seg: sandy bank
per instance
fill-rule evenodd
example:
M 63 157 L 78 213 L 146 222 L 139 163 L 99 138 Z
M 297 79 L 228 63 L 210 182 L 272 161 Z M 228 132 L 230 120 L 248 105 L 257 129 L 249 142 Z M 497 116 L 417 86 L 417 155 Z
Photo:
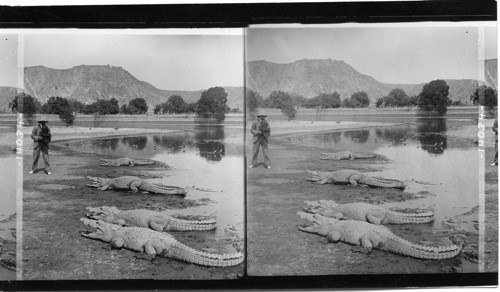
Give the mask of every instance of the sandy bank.
M 344 121 L 340 122 L 330 121 L 300 121 L 296 120 L 288 121 L 276 121 L 270 120 L 271 130 L 271 134 L 274 136 L 288 135 L 307 132 L 313 132 L 331 131 L 366 128 L 370 127 L 391 126 L 397 125 L 402 123 L 367 122 L 356 122 Z M 250 128 L 251 124 L 247 127 Z
M 51 142 L 55 142 L 68 140 L 83 139 L 97 138 L 113 136 L 121 136 L 138 135 L 160 133 L 162 134 L 175 132 L 178 130 L 158 129 L 130 128 L 105 128 L 83 127 L 50 126 L 53 137 Z M 13 133 L 6 133 L 0 134 L 0 146 L 10 146 L 14 147 L 16 142 L 16 133 L 12 132 Z M 30 135 L 33 127 L 23 127 L 22 129 L 25 145 L 30 145 L 31 141 Z

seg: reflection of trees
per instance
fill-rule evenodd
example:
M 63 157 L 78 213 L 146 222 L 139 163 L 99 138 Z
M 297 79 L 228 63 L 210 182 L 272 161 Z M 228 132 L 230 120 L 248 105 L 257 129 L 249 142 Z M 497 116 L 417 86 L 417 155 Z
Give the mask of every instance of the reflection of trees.
M 109 148 L 113 150 L 117 149 L 119 142 L 119 138 L 113 138 L 108 140 L 107 139 L 108 143 L 107 144 Z
M 187 135 L 185 134 L 181 135 L 177 134 L 170 134 L 166 135 L 154 135 L 153 137 L 153 141 L 156 147 L 158 147 L 158 146 L 162 148 L 169 149 L 173 152 L 177 152 L 182 149 L 188 141 L 189 139 Z
M 220 161 L 225 154 L 225 146 L 223 141 L 225 136 L 224 129 L 222 126 L 207 126 L 199 125 L 195 128 L 196 132 L 195 137 L 200 156 L 201 156 L 208 160 L 213 161 Z
M 445 134 L 446 128 L 446 119 L 419 119 L 418 130 L 421 148 L 431 153 L 436 154 L 442 154 L 447 147 L 447 139 Z
M 126 137 L 122 138 L 122 144 L 127 145 L 131 148 L 141 150 L 145 148 L 147 144 L 147 140 L 148 141 L 146 136 L 141 136 L 137 137 Z
M 315 143 L 339 143 L 341 139 L 342 133 L 343 132 L 331 132 L 333 133 L 328 133 L 316 134 L 312 136 L 312 142 Z
M 403 144 L 410 134 L 410 126 L 406 126 L 408 127 L 401 127 L 377 128 L 375 131 L 377 138 L 386 140 L 393 143 L 394 146 L 398 145 Z
M 365 130 L 361 130 L 347 131 L 344 132 L 344 137 L 349 138 L 353 141 L 355 142 L 364 144 L 365 143 L 368 141 L 370 135 L 370 131 L 366 129 Z

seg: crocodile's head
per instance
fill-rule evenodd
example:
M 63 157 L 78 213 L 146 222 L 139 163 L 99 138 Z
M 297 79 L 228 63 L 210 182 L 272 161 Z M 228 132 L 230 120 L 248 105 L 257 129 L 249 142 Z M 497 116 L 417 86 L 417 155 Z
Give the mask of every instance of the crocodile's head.
M 91 207 L 87 207 L 86 210 L 90 212 L 90 213 L 86 215 L 88 219 L 89 218 L 95 220 L 102 220 L 106 222 L 114 222 L 117 218 L 118 220 L 117 213 L 118 215 L 121 211 L 116 208 L 117 207 L 111 206 L 112 207 L 104 206 L 103 206 L 95 208 Z
M 120 226 L 107 223 L 101 220 L 93 220 L 86 218 L 81 218 L 80 221 L 82 221 L 85 225 L 97 229 L 93 232 L 81 232 L 82 236 L 89 238 L 101 240 L 105 242 L 110 242 L 114 235 L 114 231 L 120 228 Z
M 304 201 L 304 202 L 307 206 L 304 210 L 305 212 L 315 214 L 322 214 L 320 215 L 328 216 L 333 213 L 333 208 L 336 208 L 339 204 L 332 200 L 320 200 L 318 201 Z
M 302 212 L 297 212 L 297 215 L 303 219 L 309 221 L 313 223 L 313 225 L 309 225 L 299 226 L 299 230 L 310 233 L 318 234 L 323 236 L 327 236 L 330 231 L 332 225 L 339 221 L 336 219 L 323 216 L 317 214 L 313 214 Z

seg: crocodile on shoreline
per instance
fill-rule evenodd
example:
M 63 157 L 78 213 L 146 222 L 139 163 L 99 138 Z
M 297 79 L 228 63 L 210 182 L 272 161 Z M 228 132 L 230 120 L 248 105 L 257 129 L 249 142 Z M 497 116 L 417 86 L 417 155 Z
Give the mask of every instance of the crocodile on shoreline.
M 151 229 L 139 227 L 125 227 L 113 224 L 107 223 L 101 220 L 93 220 L 86 218 L 80 218 L 85 225 L 97 229 L 93 232 L 81 232 L 84 237 L 110 243 L 112 247 L 117 249 L 124 248 L 138 252 L 144 252 L 151 257 L 158 255 L 199 265 L 205 266 L 222 267 L 235 266 L 243 262 L 243 253 L 239 252 L 223 253 L 212 253 L 199 251 L 185 245 L 176 240 L 172 235 L 164 232 L 159 232 Z
M 136 159 L 125 157 L 126 158 L 110 159 L 101 159 L 104 163 L 98 164 L 101 166 L 110 166 L 114 167 L 125 166 L 136 166 L 151 165 L 155 165 L 156 163 L 157 162 L 151 160 L 145 159 Z
M 87 178 L 94 181 L 94 184 L 88 184 L 87 187 L 97 188 L 103 191 L 108 189 L 127 190 L 131 190 L 134 192 L 140 191 L 153 193 L 158 194 L 179 195 L 183 196 L 186 195 L 186 191 L 182 188 L 174 186 L 166 186 L 164 185 L 151 183 L 137 177 L 129 176 L 123 176 L 111 179 L 107 179 L 103 178 L 87 176 Z
M 366 221 L 377 225 L 384 224 L 420 224 L 432 222 L 434 219 L 434 215 L 431 211 L 416 213 L 405 213 L 393 211 L 380 206 L 364 203 L 357 203 L 339 204 L 332 200 L 321 200 L 317 201 L 303 201 L 308 207 L 303 210 L 309 213 L 316 214 L 337 219 L 348 220 Z
M 309 181 L 315 182 L 318 184 L 345 184 L 349 183 L 355 187 L 358 183 L 376 187 L 397 188 L 404 189 L 411 180 L 407 181 L 402 181 L 390 179 L 369 176 L 356 170 L 344 169 L 340 170 L 331 172 L 324 172 L 307 170 L 305 171 L 313 176 L 306 179 Z
M 339 241 L 353 245 L 360 246 L 369 251 L 374 248 L 394 253 L 422 259 L 445 259 L 454 257 L 459 254 L 462 248 L 462 244 L 458 245 L 455 244 L 447 246 L 430 246 L 415 244 L 395 235 L 386 226 L 372 224 L 367 222 L 350 220 L 341 220 L 327 217 L 316 214 L 311 214 L 303 212 L 296 213 L 303 219 L 313 222 L 313 225 L 305 227 L 299 227 L 299 230 L 309 233 L 318 234 L 327 237 L 328 241 L 333 242 L 339 242 Z
M 150 228 L 157 231 L 199 231 L 214 230 L 216 227 L 216 220 L 212 218 L 211 219 L 189 220 L 177 218 L 163 213 L 144 209 L 120 210 L 115 207 L 102 206 L 94 208 L 90 207 L 85 208 L 91 213 L 86 217 L 96 220 L 101 220 L 108 223 L 124 226 L 130 226 Z
M 372 153 L 359 153 L 348 151 L 339 151 L 341 152 L 331 153 L 325 153 L 323 152 L 321 153 L 324 157 L 321 158 L 321 160 L 352 160 L 357 159 L 374 158 L 377 156 L 376 155 Z

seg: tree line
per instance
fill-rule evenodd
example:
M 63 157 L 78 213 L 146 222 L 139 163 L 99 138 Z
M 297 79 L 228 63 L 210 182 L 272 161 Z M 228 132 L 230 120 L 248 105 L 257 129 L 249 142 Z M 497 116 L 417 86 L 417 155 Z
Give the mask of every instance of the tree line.
M 341 95 L 337 92 L 329 93 L 321 93 L 309 99 L 297 94 L 280 91 L 274 91 L 265 99 L 255 91 L 247 88 L 246 95 L 247 111 L 253 112 L 258 108 L 279 108 L 290 119 L 294 118 L 298 108 L 315 108 L 319 109 L 336 108 L 364 108 L 370 106 L 370 99 L 367 93 L 363 91 L 355 92 L 348 98 L 341 99 Z M 421 109 L 428 111 L 435 110 L 440 114 L 445 114 L 449 105 L 463 105 L 462 101 L 456 101 L 452 102 L 449 98 L 449 87 L 444 80 L 434 80 L 424 85 L 421 92 L 415 96 L 408 96 L 403 89 L 397 88 L 391 90 L 388 95 L 378 98 L 375 103 L 376 108 L 391 107 L 409 107 L 416 106 Z M 485 85 L 476 86 L 476 88 L 469 99 L 475 105 L 482 105 L 491 108 L 497 106 L 497 91 Z
M 105 99 L 100 99 L 88 105 L 74 99 L 68 99 L 57 96 L 50 97 L 43 106 L 37 99 L 28 94 L 23 92 L 16 95 L 9 103 L 9 108 L 14 112 L 24 113 L 30 120 L 36 113 L 49 114 L 55 114 L 68 125 L 73 124 L 76 114 L 99 115 L 105 115 L 128 114 L 134 115 L 147 113 L 148 107 L 146 100 L 143 98 L 135 98 L 120 107 L 117 98 Z M 199 116 L 206 118 L 214 118 L 218 121 L 224 121 L 226 113 L 230 112 L 230 108 L 226 104 L 228 95 L 222 87 L 214 87 L 202 92 L 200 99 L 194 103 L 186 103 L 179 95 L 173 95 L 165 102 L 155 106 L 154 111 L 155 114 L 168 114 L 195 113 Z

